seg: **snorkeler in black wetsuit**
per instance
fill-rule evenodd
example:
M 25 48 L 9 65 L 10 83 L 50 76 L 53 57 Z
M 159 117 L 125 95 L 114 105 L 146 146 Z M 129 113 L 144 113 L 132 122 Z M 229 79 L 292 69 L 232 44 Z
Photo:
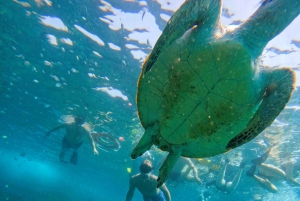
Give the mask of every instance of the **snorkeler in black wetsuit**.
M 47 138 L 49 135 L 50 137 L 50 133 L 57 130 L 61 129 L 65 129 L 66 133 L 62 141 L 61 151 L 59 155 L 59 157 L 60 161 L 66 163 L 65 158 L 64 160 L 65 155 L 68 150 L 73 149 L 73 153 L 70 160 L 70 163 L 76 165 L 78 160 L 78 150 L 81 146 L 83 144 L 83 140 L 87 137 L 90 141 L 93 147 L 94 154 L 98 154 L 98 152 L 93 139 L 89 131 L 86 127 L 83 126 L 84 122 L 84 118 L 80 116 L 76 116 L 74 119 L 74 122 L 70 123 L 64 123 L 52 129 L 46 133 Z

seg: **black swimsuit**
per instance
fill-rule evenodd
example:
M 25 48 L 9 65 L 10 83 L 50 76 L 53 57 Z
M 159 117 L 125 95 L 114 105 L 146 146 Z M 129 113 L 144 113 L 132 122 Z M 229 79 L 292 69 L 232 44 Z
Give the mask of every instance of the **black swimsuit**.
M 66 136 L 65 135 L 62 141 L 62 148 L 71 148 L 78 149 L 83 143 L 84 142 L 77 143 L 79 144 L 74 145 L 67 140 Z

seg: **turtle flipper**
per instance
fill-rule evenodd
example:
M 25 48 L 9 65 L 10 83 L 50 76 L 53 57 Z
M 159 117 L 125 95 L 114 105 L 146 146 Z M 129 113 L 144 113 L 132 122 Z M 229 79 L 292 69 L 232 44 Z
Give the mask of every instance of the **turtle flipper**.
M 272 70 L 272 68 L 265 72 L 266 75 L 269 79 L 263 99 L 262 103 L 244 130 L 230 141 L 225 149 L 231 149 L 241 145 L 251 140 L 261 132 L 272 123 L 279 114 L 284 108 L 286 104 L 289 100 L 295 88 L 295 83 L 296 79 L 295 74 L 290 68 L 285 68 Z
M 234 32 L 235 39 L 242 41 L 249 49 L 252 53 L 253 57 L 256 58 L 260 55 L 264 48 L 270 40 L 276 36 L 286 28 L 300 13 L 300 0 L 264 0 L 261 5 L 253 15 Z
M 155 46 L 153 50 L 149 56 L 143 67 L 143 74 L 147 73 L 151 68 L 161 53 L 169 44 L 183 36 L 187 31 L 196 26 L 200 29 L 207 32 L 202 36 L 202 40 L 204 40 L 204 37 L 211 37 L 215 32 L 215 28 L 219 27 L 219 18 L 221 10 L 221 0 L 188 0 L 179 8 L 175 14 L 173 14 L 163 32 L 160 37 L 157 41 Z
M 131 154 L 131 158 L 134 159 L 140 156 L 149 149 L 150 149 L 153 144 L 154 137 L 157 133 L 158 135 L 158 128 L 159 128 L 157 124 L 154 125 L 154 126 L 147 128 L 144 134 L 138 143 L 133 150 Z
M 175 164 L 180 156 L 181 156 L 182 151 L 183 147 L 183 145 L 174 145 L 173 144 L 172 149 L 166 158 L 164 162 L 160 168 L 159 171 L 159 176 L 157 180 L 157 188 L 161 186 L 164 183 L 172 169 Z

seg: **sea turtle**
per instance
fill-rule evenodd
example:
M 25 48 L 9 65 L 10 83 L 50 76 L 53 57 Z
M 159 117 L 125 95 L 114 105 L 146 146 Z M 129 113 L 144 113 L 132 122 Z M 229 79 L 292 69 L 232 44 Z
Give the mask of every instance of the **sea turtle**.
M 138 82 L 137 101 L 139 118 L 146 131 L 130 155 L 133 159 L 141 155 L 154 144 L 160 149 L 169 152 L 159 172 L 158 185 L 159 187 L 165 180 L 179 156 L 195 158 L 202 158 L 224 153 L 251 140 L 271 124 L 289 100 L 295 87 L 295 75 L 292 69 L 264 67 L 259 65 L 259 57 L 267 43 L 289 25 L 300 13 L 300 0 L 264 0 L 256 12 L 236 29 L 231 31 L 221 26 L 220 20 L 222 0 L 187 0 L 171 18 L 157 42 L 153 50 L 144 63 Z

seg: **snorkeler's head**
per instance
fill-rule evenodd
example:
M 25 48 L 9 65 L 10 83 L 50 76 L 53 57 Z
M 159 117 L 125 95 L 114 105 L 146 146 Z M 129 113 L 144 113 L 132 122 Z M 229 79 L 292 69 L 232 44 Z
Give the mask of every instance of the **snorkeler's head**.
M 148 160 L 145 160 L 141 163 L 140 168 L 140 172 L 143 173 L 147 174 L 147 173 L 151 172 L 152 168 L 152 162 Z
M 75 116 L 74 120 L 77 125 L 81 125 L 84 124 L 85 121 L 83 116 L 77 115 L 79 116 Z

